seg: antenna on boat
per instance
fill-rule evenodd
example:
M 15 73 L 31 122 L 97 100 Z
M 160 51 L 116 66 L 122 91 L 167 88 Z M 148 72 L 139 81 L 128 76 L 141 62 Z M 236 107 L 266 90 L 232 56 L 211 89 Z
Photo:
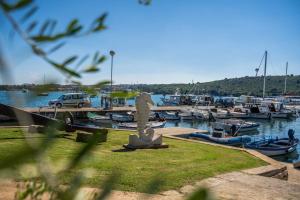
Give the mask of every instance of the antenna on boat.
M 263 88 L 263 101 L 265 97 L 265 92 L 266 80 L 266 76 L 267 62 L 267 57 L 268 53 L 269 52 L 265 51 L 265 60 L 264 69 L 264 73 Z
M 284 94 L 286 94 L 287 84 L 287 78 L 288 66 L 288 62 L 286 62 L 286 68 L 285 81 L 284 90 Z

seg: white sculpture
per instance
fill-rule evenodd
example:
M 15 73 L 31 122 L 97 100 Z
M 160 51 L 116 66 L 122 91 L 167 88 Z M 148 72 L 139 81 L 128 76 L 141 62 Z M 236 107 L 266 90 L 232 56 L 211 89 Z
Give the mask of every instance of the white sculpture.
M 125 147 L 134 148 L 145 148 L 158 147 L 163 144 L 162 143 L 162 135 L 160 134 L 156 134 L 152 128 L 151 127 L 147 127 L 147 123 L 148 123 L 151 106 L 155 105 L 154 104 L 151 98 L 150 94 L 144 92 L 139 95 L 136 98 L 135 105 L 136 103 L 136 111 L 137 127 L 138 135 L 132 133 L 129 137 L 129 144 Z

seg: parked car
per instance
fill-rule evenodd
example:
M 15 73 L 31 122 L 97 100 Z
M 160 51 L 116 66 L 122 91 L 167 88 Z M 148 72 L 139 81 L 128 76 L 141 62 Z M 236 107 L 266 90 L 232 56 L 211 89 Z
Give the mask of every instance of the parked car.
M 79 108 L 92 106 L 91 105 L 91 102 L 89 97 L 87 94 L 81 93 L 68 93 L 64 94 L 57 99 L 56 99 L 49 101 L 49 106 L 54 107 L 52 106 L 60 108 L 64 106 L 74 106 Z

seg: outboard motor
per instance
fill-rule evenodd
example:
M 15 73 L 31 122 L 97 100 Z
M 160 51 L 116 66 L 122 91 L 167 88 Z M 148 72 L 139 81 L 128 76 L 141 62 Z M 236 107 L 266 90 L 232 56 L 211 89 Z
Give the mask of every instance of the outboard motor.
M 216 120 L 211 112 L 209 112 L 209 121 L 211 122 L 215 122 Z
M 159 113 L 156 112 L 155 114 L 155 118 L 158 120 L 160 120 L 160 116 Z
M 293 129 L 289 129 L 288 132 L 288 134 L 289 140 L 292 144 L 295 139 L 294 135 L 295 131 Z
M 234 124 L 229 128 L 231 129 L 231 133 L 232 135 L 236 133 L 237 128 L 235 124 Z

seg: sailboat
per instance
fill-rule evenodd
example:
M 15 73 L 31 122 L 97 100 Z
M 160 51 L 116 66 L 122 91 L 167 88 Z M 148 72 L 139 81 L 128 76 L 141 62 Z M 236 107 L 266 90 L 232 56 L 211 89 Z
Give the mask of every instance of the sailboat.
M 268 119 L 273 118 L 287 118 L 285 119 L 292 117 L 293 115 L 292 111 L 283 108 L 283 105 L 279 103 L 281 102 L 276 102 L 272 100 L 271 101 L 266 99 L 265 97 L 266 85 L 266 81 L 267 61 L 268 53 L 266 50 L 262 59 L 261 64 L 264 59 L 264 67 L 263 84 L 263 88 L 262 101 L 258 103 L 251 103 L 247 104 L 248 112 L 246 112 L 250 118 Z M 258 72 L 259 68 L 256 68 L 256 73 Z
M 39 96 L 48 96 L 50 94 L 47 92 L 42 92 L 37 94 Z M 44 74 L 44 87 L 46 85 L 45 76 Z

